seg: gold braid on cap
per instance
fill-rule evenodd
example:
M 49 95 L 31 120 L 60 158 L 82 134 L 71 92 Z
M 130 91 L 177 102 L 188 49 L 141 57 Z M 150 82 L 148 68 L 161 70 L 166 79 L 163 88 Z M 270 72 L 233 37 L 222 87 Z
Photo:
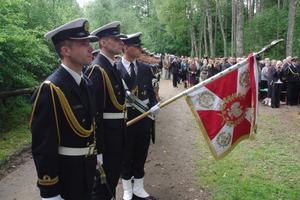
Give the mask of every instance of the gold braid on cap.
M 111 82 L 107 74 L 103 68 L 98 65 L 94 65 L 91 70 L 91 71 L 88 76 L 89 77 L 90 77 L 92 73 L 95 68 L 99 68 L 99 69 L 102 74 L 104 88 L 106 87 L 108 91 L 110 98 L 114 106 L 119 110 L 124 110 L 126 107 L 126 101 L 123 102 L 125 103 L 121 105 L 117 100 L 115 95 L 114 92 Z M 104 108 L 105 106 L 105 102 L 106 96 L 105 89 L 104 91 Z
M 60 145 L 60 134 L 59 130 L 57 114 L 53 89 L 56 93 L 59 99 L 62 109 L 67 120 L 69 124 L 72 129 L 78 136 L 83 137 L 89 137 L 93 132 L 94 134 L 94 141 L 95 139 L 95 119 L 93 116 L 93 122 L 91 126 L 90 130 L 87 130 L 82 127 L 79 123 L 74 114 L 63 92 L 59 88 L 49 81 L 44 81 L 41 85 L 38 92 L 32 112 L 30 123 L 30 128 L 31 130 L 31 126 L 33 117 L 37 103 L 41 90 L 44 84 L 49 85 L 51 92 L 52 99 L 53 103 L 55 117 L 58 135 L 59 143 Z

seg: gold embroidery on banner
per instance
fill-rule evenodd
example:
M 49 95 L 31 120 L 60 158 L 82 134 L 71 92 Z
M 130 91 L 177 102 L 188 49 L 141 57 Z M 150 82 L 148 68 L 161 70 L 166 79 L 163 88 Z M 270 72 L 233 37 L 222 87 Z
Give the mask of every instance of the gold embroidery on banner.
M 226 122 L 229 127 L 235 126 L 233 127 L 235 127 L 243 121 L 246 115 L 246 112 L 247 108 L 240 104 L 243 102 L 245 102 L 245 95 L 241 95 L 239 92 L 238 94 L 234 94 L 230 95 L 226 98 L 222 99 L 224 103 L 220 105 L 220 108 L 221 114 L 217 114 L 219 115 L 223 118 L 222 125 Z
M 216 141 L 219 146 L 219 147 L 223 147 L 224 148 L 228 146 L 231 142 L 232 135 L 229 133 L 224 132 L 220 133 L 217 137 Z
M 244 71 L 244 72 L 240 74 L 239 79 L 239 84 L 243 87 L 248 88 L 246 87 L 250 87 L 251 83 L 250 82 L 250 76 L 249 71 Z
M 58 176 L 54 177 L 56 178 L 50 179 L 52 178 L 48 175 L 44 175 L 43 178 L 44 179 L 38 179 L 38 181 L 40 185 L 44 185 L 47 186 L 56 184 L 59 180 Z
M 202 107 L 206 109 L 208 109 L 212 107 L 213 105 L 213 103 L 215 99 L 214 100 L 214 95 L 211 93 L 207 91 L 204 92 L 197 96 L 199 96 L 199 97 L 197 101 L 200 107 Z

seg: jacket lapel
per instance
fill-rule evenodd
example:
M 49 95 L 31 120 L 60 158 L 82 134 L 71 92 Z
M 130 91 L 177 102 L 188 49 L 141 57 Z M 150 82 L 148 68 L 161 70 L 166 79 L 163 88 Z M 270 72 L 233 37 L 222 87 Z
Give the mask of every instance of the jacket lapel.
M 64 82 L 70 87 L 71 91 L 72 91 L 77 95 L 81 102 L 84 108 L 88 111 L 89 109 L 89 97 L 87 97 L 85 93 L 81 89 L 79 85 L 76 82 L 69 72 L 67 72 L 61 65 L 58 70 L 59 74 L 60 72 L 63 78 L 64 76 Z

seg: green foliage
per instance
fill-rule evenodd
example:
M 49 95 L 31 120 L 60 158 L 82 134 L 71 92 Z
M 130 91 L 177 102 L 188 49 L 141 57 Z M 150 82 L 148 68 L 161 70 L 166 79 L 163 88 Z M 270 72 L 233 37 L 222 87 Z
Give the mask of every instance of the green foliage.
M 53 29 L 67 22 L 76 18 L 81 17 L 80 13 L 80 9 L 76 1 L 70 0 L 56 0 L 52 1 L 44 0 L 8 0 L 4 1 L 0 1 L 0 92 L 9 91 L 36 86 L 54 71 L 58 65 L 58 60 L 52 42 L 44 38 L 44 34 Z M 1 130 L 9 130 L 12 126 L 13 117 L 9 115 L 17 109 L 22 109 L 25 105 L 29 106 L 29 100 L 30 96 L 24 95 L 21 97 L 3 99 L 0 104 L 0 114 L 1 122 L 0 126 Z
M 13 97 L 7 98 L 1 101 L 0 102 L 0 116 L 1 120 L 0 125 L 0 134 L 10 130 L 12 128 L 19 124 L 22 120 L 26 119 L 27 120 L 30 115 L 31 111 L 30 100 L 30 94 L 26 94 L 17 97 Z

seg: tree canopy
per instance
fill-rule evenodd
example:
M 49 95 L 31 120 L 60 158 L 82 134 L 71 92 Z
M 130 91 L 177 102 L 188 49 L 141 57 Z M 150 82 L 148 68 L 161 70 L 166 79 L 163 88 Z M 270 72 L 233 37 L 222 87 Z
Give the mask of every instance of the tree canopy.
M 196 56 L 201 57 L 206 53 L 215 57 L 244 54 L 248 54 L 253 51 L 257 51 L 264 46 L 274 40 L 280 38 L 286 39 L 290 37 L 288 33 L 291 27 L 290 23 L 294 18 L 294 26 L 292 32 L 292 43 L 280 45 L 267 55 L 277 60 L 285 58 L 289 48 L 293 52 L 291 56 L 300 55 L 300 40 L 299 36 L 300 26 L 299 3 L 295 0 L 276 1 L 272 0 L 231 1 L 225 0 L 214 1 L 210 0 L 191 0 L 187 1 L 175 0 L 98 0 L 90 1 L 82 7 L 74 0 L 6 0 L 0 2 L 0 92 L 35 86 L 56 69 L 59 64 L 59 59 L 55 52 L 52 42 L 44 38 L 45 33 L 69 21 L 83 16 L 90 20 L 90 32 L 112 21 L 122 21 L 121 32 L 125 34 L 129 34 L 141 31 L 143 35 L 142 39 L 146 48 L 153 52 L 162 54 L 166 52 L 178 55 Z M 289 16 L 290 7 L 295 7 L 294 16 Z M 242 33 L 242 41 L 238 41 L 231 36 L 240 36 Z M 289 6 L 291 2 L 295 6 Z M 95 44 L 93 48 L 99 48 Z M 236 44 L 242 42 L 242 45 Z

